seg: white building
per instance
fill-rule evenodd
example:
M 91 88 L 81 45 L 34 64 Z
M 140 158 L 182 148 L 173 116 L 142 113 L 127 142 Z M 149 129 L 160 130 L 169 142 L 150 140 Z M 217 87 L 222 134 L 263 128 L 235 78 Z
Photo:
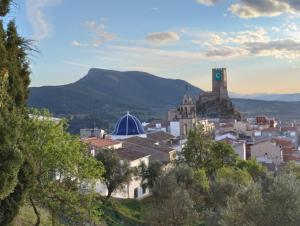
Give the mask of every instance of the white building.
M 132 176 L 131 180 L 127 183 L 120 186 L 116 191 L 112 193 L 112 197 L 116 198 L 125 199 L 141 199 L 146 197 L 150 195 L 149 188 L 146 188 L 148 187 L 142 185 L 142 178 L 139 176 Z M 150 155 L 145 154 L 140 152 L 133 151 L 126 148 L 122 148 L 116 150 L 118 154 L 122 160 L 121 161 L 125 160 L 129 162 L 130 166 L 130 167 L 134 168 L 138 167 L 143 163 L 148 168 L 149 164 Z M 96 183 L 96 192 L 100 193 L 101 195 L 105 196 L 109 193 L 106 186 L 103 182 L 99 181 L 97 182 Z

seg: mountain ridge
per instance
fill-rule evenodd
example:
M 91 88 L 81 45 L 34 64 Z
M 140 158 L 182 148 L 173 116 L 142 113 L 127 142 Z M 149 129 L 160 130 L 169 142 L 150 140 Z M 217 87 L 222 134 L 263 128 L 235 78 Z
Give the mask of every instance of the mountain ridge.
M 101 127 L 111 128 L 117 119 L 128 110 L 135 114 L 143 121 L 153 118 L 163 118 L 170 108 L 176 108 L 180 103 L 184 94 L 187 92 L 196 99 L 204 91 L 183 80 L 177 79 L 162 78 L 145 72 L 133 71 L 127 71 L 123 72 L 111 70 L 92 68 L 87 74 L 77 81 L 66 85 L 53 86 L 31 87 L 28 103 L 28 107 L 43 108 L 48 108 L 55 116 L 71 116 L 71 127 L 77 125 L 70 130 L 77 132 L 79 128 L 88 127 L 92 127 L 97 122 L 96 126 Z M 280 117 L 291 118 L 300 116 L 300 102 L 272 102 L 255 100 L 239 99 L 232 98 L 232 100 L 237 109 L 241 112 L 249 116 L 259 114 L 274 115 Z
M 230 95 L 231 98 L 250 99 L 270 101 L 279 101 L 292 102 L 296 102 L 300 101 L 300 93 L 262 93 L 246 94 L 242 94 L 231 92 Z

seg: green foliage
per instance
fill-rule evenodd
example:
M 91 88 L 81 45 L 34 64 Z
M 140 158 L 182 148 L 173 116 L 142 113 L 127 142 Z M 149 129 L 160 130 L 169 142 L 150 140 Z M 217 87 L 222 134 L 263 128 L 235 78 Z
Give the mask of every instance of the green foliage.
M 299 225 L 300 219 L 300 181 L 296 177 L 295 173 L 288 173 L 282 172 L 279 176 L 275 177 L 274 181 L 266 193 L 265 200 L 265 214 L 267 221 L 265 225 L 279 226 L 284 225 L 294 226 Z
M 6 15 L 9 11 L 9 7 L 10 7 L 11 0 L 0 0 L 0 16 L 2 17 Z
M 284 166 L 282 170 L 283 172 L 288 173 L 294 173 L 296 175 L 297 179 L 300 179 L 300 168 L 299 164 L 298 164 L 294 162 L 290 162 Z
M 145 200 L 140 201 L 128 199 L 129 200 L 121 200 L 109 199 L 100 206 L 101 209 L 103 209 L 103 220 L 107 225 L 112 226 L 124 226 L 122 225 L 131 226 L 140 226 L 145 225 L 143 217 L 145 208 L 147 207 L 147 204 Z
M 189 133 L 187 143 L 186 143 L 182 153 L 183 157 L 183 161 L 188 165 L 196 170 L 201 168 L 205 170 L 208 176 L 213 176 L 216 171 L 224 166 L 236 166 L 238 159 L 238 157 L 231 146 L 221 142 L 216 142 L 212 140 L 210 135 L 205 132 L 201 126 L 193 130 Z
M 200 188 L 202 192 L 208 192 L 210 189 L 210 182 L 208 177 L 207 177 L 205 169 L 199 169 L 195 170 L 194 174 L 194 178 L 196 182 L 196 183 Z
M 24 138 L 26 145 L 26 156 L 31 159 L 34 169 L 34 186 L 29 190 L 30 198 L 34 200 L 32 204 L 34 208 L 35 203 L 41 206 L 47 207 L 55 216 L 61 215 L 68 218 L 68 222 L 81 222 L 85 220 L 90 220 L 93 222 L 99 215 L 92 216 L 94 212 L 88 210 L 92 210 L 95 198 L 94 190 L 92 186 L 92 180 L 101 178 L 103 172 L 103 168 L 102 164 L 94 159 L 88 152 L 87 146 L 81 142 L 78 138 L 67 133 L 65 130 L 64 122 L 57 122 L 52 120 L 50 114 L 45 111 L 32 111 L 30 118 L 26 122 Z M 85 183 L 88 183 L 89 190 L 86 193 L 79 190 Z
M 246 187 L 243 186 L 239 188 L 235 195 L 229 198 L 226 207 L 221 209 L 221 219 L 218 225 L 227 226 L 238 226 L 242 225 L 253 226 L 265 225 L 264 222 L 264 211 L 265 213 L 264 205 L 262 197 L 262 189 L 258 184 L 252 183 Z
M 188 226 L 197 225 L 199 222 L 199 217 L 194 207 L 194 203 L 185 187 L 183 181 L 186 180 L 181 180 L 179 175 L 182 175 L 186 173 L 179 173 L 174 171 L 170 173 L 162 176 L 157 179 L 153 188 L 153 198 L 146 215 L 146 221 L 147 225 L 156 226 L 163 226 L 167 225 L 174 226 Z
M 238 190 L 241 186 L 246 187 L 252 182 L 252 179 L 248 172 L 243 170 L 226 167 L 223 167 L 217 171 L 215 180 L 211 181 L 210 200 L 209 202 L 211 203 L 213 208 L 225 206 L 228 199 L 230 197 L 234 196 Z
M 257 162 L 256 160 L 249 160 L 245 161 L 238 161 L 237 166 L 239 168 L 245 170 L 251 175 L 253 180 L 257 182 L 258 181 L 264 179 L 266 176 L 267 171 L 266 167 L 265 167 Z
M 207 164 L 207 170 L 210 175 L 214 173 L 216 170 L 220 169 L 225 166 L 227 166 L 231 167 L 236 166 L 239 157 L 238 156 L 235 152 L 233 148 L 229 145 L 222 142 L 212 142 L 211 149 L 211 156 L 210 158 L 211 160 L 209 164 Z
M 140 173 L 142 177 L 142 183 L 143 185 L 148 187 L 151 189 L 153 188 L 156 181 L 163 173 L 162 168 L 162 163 L 158 161 L 150 161 L 149 165 L 147 168 L 143 162 L 141 166 L 140 167 Z
M 108 193 L 106 198 L 109 199 L 114 191 L 119 188 L 123 186 L 123 185 L 131 180 L 131 177 L 133 173 L 133 169 L 132 169 L 127 161 L 121 160 L 116 151 L 108 149 L 103 149 L 105 150 L 98 150 L 97 152 L 96 159 L 102 163 L 104 167 L 105 171 L 103 175 L 103 181 L 106 185 L 108 190 Z
M 6 45 L 8 64 L 7 66 L 9 75 L 8 80 L 9 78 L 9 94 L 14 101 L 17 107 L 24 107 L 28 96 L 28 88 L 30 81 L 29 76 L 30 72 L 29 67 L 29 62 L 27 58 L 26 51 L 31 49 L 28 42 L 17 34 L 16 26 L 14 21 L 9 21 L 7 28 L 7 34 Z
M 211 143 L 211 139 L 208 134 L 204 131 L 202 127 L 199 127 L 189 132 L 187 142 L 185 145 L 183 149 L 182 155 L 183 159 L 184 162 L 191 167 L 196 169 L 201 168 L 207 168 L 207 166 L 210 162 Z
M 18 211 L 31 184 L 31 180 L 32 168 L 30 160 L 24 155 L 24 146 L 22 138 L 22 130 L 23 122 L 26 117 L 24 110 L 28 91 L 29 79 L 29 64 L 26 53 L 30 48 L 27 41 L 22 38 L 18 35 L 14 21 L 9 22 L 5 31 L 2 21 L 0 23 L 0 111 L 0 198 L 0 225 L 7 224 L 14 218 Z M 9 9 L 11 1 L 0 0 L 0 16 L 5 16 Z

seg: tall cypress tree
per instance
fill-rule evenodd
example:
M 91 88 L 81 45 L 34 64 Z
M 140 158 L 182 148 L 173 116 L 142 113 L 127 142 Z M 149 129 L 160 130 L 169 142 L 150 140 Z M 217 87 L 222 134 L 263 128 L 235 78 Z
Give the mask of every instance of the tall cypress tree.
M 32 170 L 30 162 L 24 158 L 21 133 L 22 129 L 22 120 L 26 117 L 24 109 L 28 94 L 29 76 L 30 72 L 26 52 L 28 49 L 26 41 L 17 34 L 17 31 L 14 20 L 9 22 L 5 32 L 2 21 L 0 23 L 0 225 L 6 225 L 10 223 L 17 214 L 28 189 L 30 185 Z M 8 13 L 11 0 L 0 0 L 0 16 L 4 16 Z

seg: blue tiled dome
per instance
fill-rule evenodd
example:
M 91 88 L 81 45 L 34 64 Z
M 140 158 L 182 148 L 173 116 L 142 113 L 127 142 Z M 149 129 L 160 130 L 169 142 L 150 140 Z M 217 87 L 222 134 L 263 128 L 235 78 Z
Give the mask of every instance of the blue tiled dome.
M 111 134 L 114 135 L 126 136 L 131 135 L 140 135 L 145 134 L 145 132 L 141 123 L 138 119 L 138 118 L 134 116 L 129 114 L 129 111 L 127 114 L 119 119 L 115 126 L 114 132 Z

